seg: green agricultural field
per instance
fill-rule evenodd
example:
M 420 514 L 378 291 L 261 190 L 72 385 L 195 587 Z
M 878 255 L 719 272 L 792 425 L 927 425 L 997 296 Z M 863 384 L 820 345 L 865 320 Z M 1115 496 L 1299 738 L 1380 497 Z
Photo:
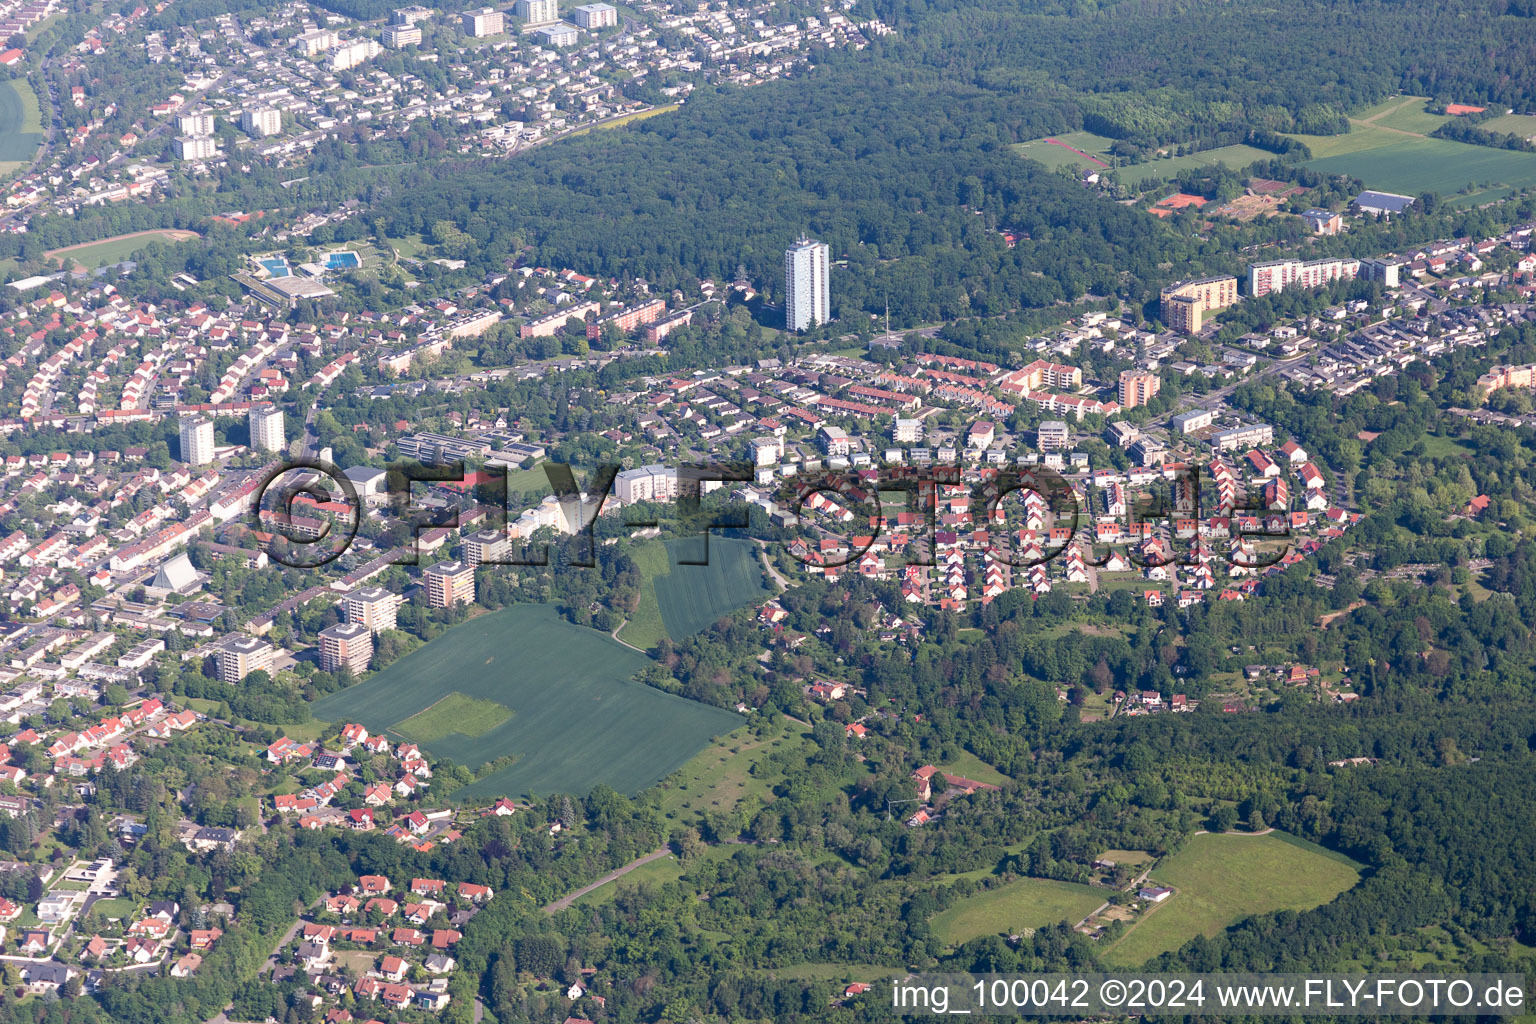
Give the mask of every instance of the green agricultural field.
M 1536 115 L 1524 114 L 1501 115 L 1482 123 L 1477 127 L 1490 131 L 1502 133 L 1511 133 L 1527 140 L 1536 135 Z
M 1219 164 L 1234 170 L 1240 170 L 1258 161 L 1274 159 L 1273 153 L 1247 145 L 1232 145 L 1192 154 L 1164 159 L 1155 159 L 1144 163 L 1118 168 L 1117 173 L 1121 181 L 1135 187 L 1151 181 L 1171 178 L 1186 170 L 1215 167 Z
M 935 936 L 947 944 L 958 945 L 979 936 L 1002 933 L 1012 934 L 1065 921 L 1076 924 L 1105 902 L 1108 892 L 1083 885 L 1044 879 L 1025 878 L 961 900 L 934 916 L 930 923 Z
M 469 739 L 478 738 L 506 721 L 512 714 L 510 709 L 494 701 L 469 697 L 454 691 L 421 712 L 397 724 L 392 730 L 419 744 L 433 743 L 453 737 Z
M 421 714 L 452 695 L 495 705 L 511 713 L 490 728 L 469 720 L 443 739 L 420 744 L 430 754 L 474 768 L 511 756 L 514 762 L 458 791 L 455 800 L 585 791 L 601 783 L 630 795 L 654 784 L 688 761 L 714 737 L 738 727 L 741 720 L 734 714 L 658 691 L 631 678 L 649 662 L 643 656 L 594 631 L 568 623 L 547 605 L 516 605 L 463 622 L 366 681 L 322 699 L 313 706 L 315 718 L 334 723 L 356 721 L 373 731 L 394 734 L 435 717 Z
M 13 170 L 31 161 L 43 139 L 43 131 L 38 100 L 30 85 L 22 78 L 0 84 L 0 170 Z
M 1037 161 L 1049 169 L 1054 170 L 1069 167 L 1085 170 L 1099 168 L 1097 163 L 1071 150 L 1079 150 L 1107 163 L 1111 162 L 1108 150 L 1115 140 L 1088 132 L 1073 132 L 1050 137 L 1054 143 L 1045 138 L 1012 145 L 1011 149 L 1021 157 Z
M 1144 913 L 1119 940 L 1104 951 L 1105 961 L 1115 966 L 1134 966 L 1162 953 L 1174 950 L 1199 935 L 1211 937 L 1245 917 L 1283 909 L 1308 910 L 1330 901 L 1359 881 L 1359 868 L 1346 858 L 1289 836 L 1273 833 L 1265 835 L 1223 834 L 1195 835 L 1180 852 L 1155 867 L 1149 881 L 1176 889 L 1173 897 Z
M 679 558 L 701 558 L 704 553 L 703 542 L 697 539 L 666 541 L 670 572 L 652 579 L 662 620 L 668 635 L 676 642 L 700 632 L 739 608 L 766 600 L 772 594 L 763 581 L 763 570 L 754 544 L 750 541 L 710 536 L 708 546 L 708 565 L 678 565 Z
M 1303 165 L 1325 174 L 1347 174 L 1363 180 L 1368 187 L 1412 195 L 1430 190 L 1447 197 L 1473 183 L 1496 183 L 1517 187 L 1536 187 L 1536 154 L 1516 152 L 1437 139 L 1413 139 L 1391 133 L 1369 130 L 1358 134 L 1387 142 L 1357 151 L 1320 156 Z

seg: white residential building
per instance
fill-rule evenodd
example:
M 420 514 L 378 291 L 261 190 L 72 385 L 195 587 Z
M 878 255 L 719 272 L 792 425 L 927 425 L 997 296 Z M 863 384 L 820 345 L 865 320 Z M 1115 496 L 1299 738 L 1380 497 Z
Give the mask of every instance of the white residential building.
M 784 303 L 786 328 L 792 331 L 802 331 L 827 322 L 829 318 L 829 246 L 802 235 L 799 241 L 785 252 L 785 299 Z
M 257 406 L 250 411 L 249 420 L 250 444 L 253 449 L 266 452 L 279 452 L 287 448 L 284 433 L 284 415 L 281 409 L 271 406 Z
M 194 466 L 203 465 L 213 461 L 214 455 L 214 431 L 212 421 L 201 417 L 186 417 L 181 419 L 179 427 L 180 453 L 182 461 Z

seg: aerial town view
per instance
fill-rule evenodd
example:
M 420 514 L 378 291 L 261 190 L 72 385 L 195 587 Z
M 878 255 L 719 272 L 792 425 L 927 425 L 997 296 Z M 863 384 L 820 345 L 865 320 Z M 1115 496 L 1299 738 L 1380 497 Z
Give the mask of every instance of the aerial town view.
M 695 1024 L 887 1021 L 952 1013 L 1104 1021 L 1256 1017 L 1536 1020 L 1536 387 L 1536 6 L 1526 0 L 1306 0 L 1276 8 L 1248 0 L 787 0 L 393 5 L 397 0 L 0 0 L 0 1024 Z

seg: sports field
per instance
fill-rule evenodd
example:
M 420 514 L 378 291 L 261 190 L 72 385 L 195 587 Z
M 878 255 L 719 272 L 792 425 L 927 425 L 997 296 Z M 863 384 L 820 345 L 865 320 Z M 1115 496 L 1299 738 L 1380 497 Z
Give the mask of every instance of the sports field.
M 1154 868 L 1148 883 L 1175 888 L 1175 895 L 1147 911 L 1115 943 L 1104 950 L 1104 959 L 1113 966 L 1133 966 L 1179 947 L 1200 934 L 1211 938 L 1246 916 L 1286 909 L 1302 911 L 1327 903 L 1358 882 L 1358 868 L 1345 857 L 1277 832 L 1264 835 L 1206 834 L 1193 836 L 1183 849 Z
M 707 565 L 679 565 L 678 558 L 699 559 L 704 555 L 703 541 L 694 538 L 667 541 L 668 573 L 651 579 L 665 632 L 675 641 L 694 635 L 739 608 L 766 600 L 772 594 L 763 581 L 763 571 L 753 542 L 710 535 Z
M 667 694 L 631 679 L 648 660 L 597 632 L 568 623 L 547 605 L 515 605 L 461 624 L 362 683 L 326 697 L 311 707 L 315 716 L 330 723 L 357 721 L 373 731 L 401 737 L 414 728 L 442 738 L 418 742 L 431 754 L 476 769 L 490 761 L 513 756 L 514 762 L 456 792 L 455 800 L 587 791 L 600 782 L 628 794 L 651 786 L 689 760 L 714 737 L 736 728 L 742 720 L 729 712 Z M 467 716 L 456 730 L 437 709 L 446 699 L 448 712 L 475 709 L 502 719 L 487 728 L 484 721 Z
M 1066 882 L 1033 878 L 1024 878 L 986 892 L 960 900 L 935 916 L 930 923 L 935 936 L 947 944 L 957 945 L 981 936 L 1002 933 L 1014 934 L 1064 921 L 1076 924 L 1106 901 L 1109 891 Z
M 27 81 L 19 79 L 0 84 L 0 173 L 7 173 L 25 165 L 33 159 L 44 138 L 38 99 Z
M 45 252 L 45 259 L 58 262 L 62 267 L 66 262 L 89 269 L 94 269 L 126 260 L 155 242 L 173 244 L 198 238 L 198 234 L 194 231 L 178 229 L 153 229 L 116 236 L 96 242 L 79 244 Z
M 1072 167 L 1083 170 L 1095 169 L 1101 166 L 1094 160 L 1109 162 L 1109 149 L 1115 140 L 1084 131 L 1062 134 L 1012 145 L 1013 151 L 1023 157 L 1036 161 L 1053 170 L 1065 167 Z

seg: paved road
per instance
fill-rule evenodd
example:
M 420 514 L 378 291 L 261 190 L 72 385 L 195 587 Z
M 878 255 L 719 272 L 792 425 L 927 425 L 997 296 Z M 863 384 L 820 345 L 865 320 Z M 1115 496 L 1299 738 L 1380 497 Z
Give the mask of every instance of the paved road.
M 569 907 L 579 898 L 625 875 L 641 866 L 671 854 L 670 847 L 665 845 L 660 848 L 625 865 L 603 876 L 597 880 L 545 906 L 545 912 L 552 914 Z

